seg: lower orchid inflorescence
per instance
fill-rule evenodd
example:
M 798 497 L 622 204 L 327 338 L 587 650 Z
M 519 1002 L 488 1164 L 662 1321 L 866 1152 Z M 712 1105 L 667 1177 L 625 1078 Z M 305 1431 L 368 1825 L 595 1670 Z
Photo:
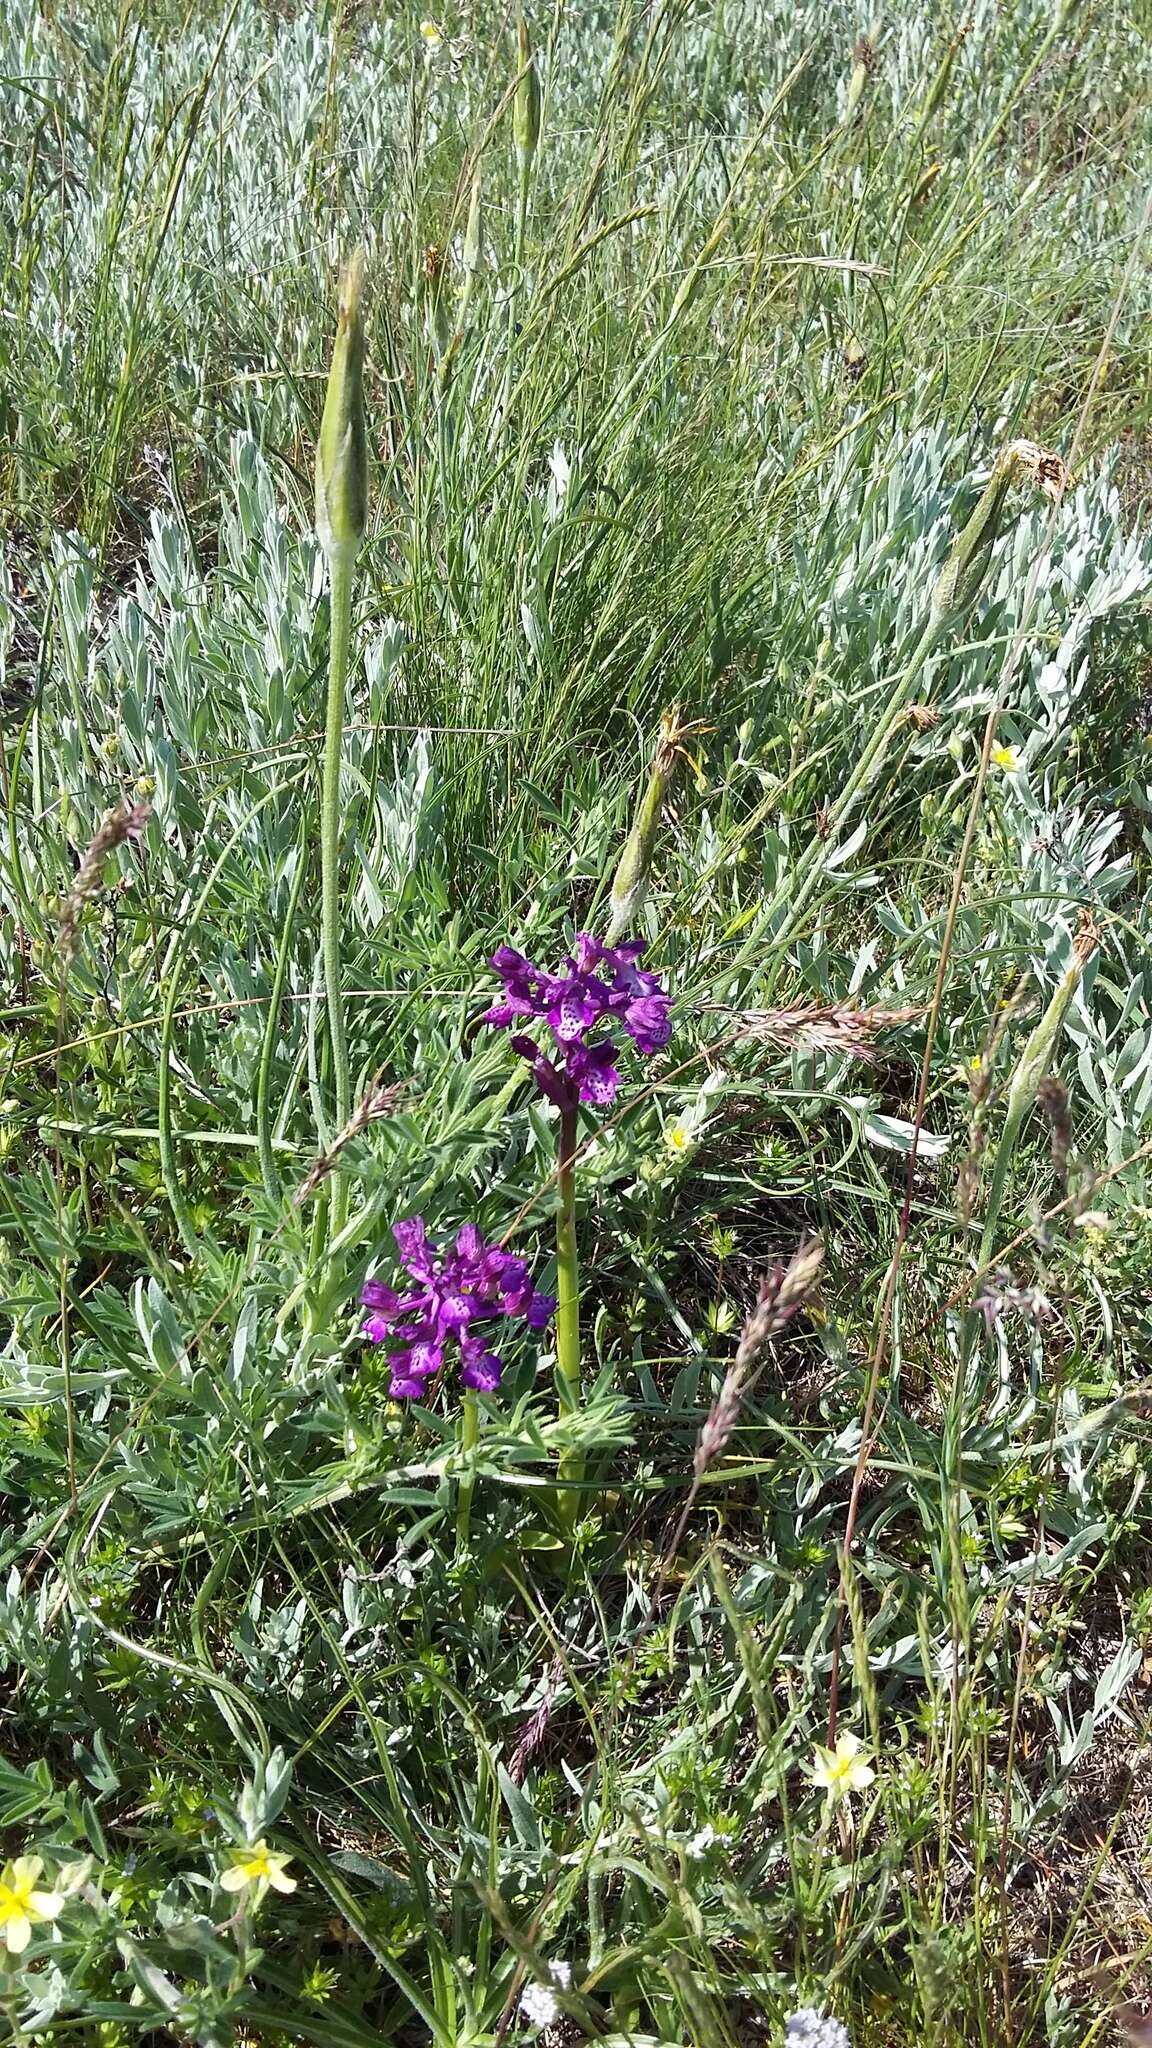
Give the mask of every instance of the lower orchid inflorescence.
M 475 1327 L 499 1317 L 522 1319 L 530 1329 L 544 1330 L 552 1316 L 556 1301 L 534 1289 L 526 1260 L 485 1242 L 476 1224 L 463 1225 L 451 1250 L 440 1251 L 429 1241 L 423 1219 L 415 1218 L 393 1226 L 402 1266 L 417 1285 L 402 1294 L 375 1278 L 366 1282 L 360 1299 L 369 1312 L 363 1327 L 371 1341 L 400 1347 L 388 1355 L 392 1373 L 389 1394 L 394 1399 L 418 1398 L 444 1365 L 446 1347 L 454 1341 L 461 1361 L 461 1379 L 466 1388 L 490 1393 L 500 1384 L 504 1362 Z

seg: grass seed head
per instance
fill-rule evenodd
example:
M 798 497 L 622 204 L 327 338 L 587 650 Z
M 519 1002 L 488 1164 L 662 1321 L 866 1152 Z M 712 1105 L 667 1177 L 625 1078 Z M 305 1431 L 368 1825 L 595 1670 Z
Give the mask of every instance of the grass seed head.
M 919 1007 L 888 1009 L 847 1005 L 798 1004 L 777 1009 L 751 1010 L 733 1013 L 736 1033 L 785 1050 L 800 1049 L 840 1054 L 871 1063 L 876 1057 L 874 1042 L 880 1032 L 913 1022 L 924 1013 Z
M 806 1303 L 815 1288 L 824 1257 L 823 1244 L 818 1238 L 804 1240 L 786 1265 L 779 1262 L 761 1284 L 757 1303 L 747 1321 L 737 1351 L 736 1368 L 746 1374 L 756 1366 L 766 1345 L 781 1332 Z
M 394 1113 L 404 1092 L 404 1083 L 374 1084 L 361 1099 L 344 1126 L 336 1135 L 328 1149 L 318 1157 L 293 1198 L 293 1206 L 299 1207 L 314 1194 L 331 1173 L 344 1149 L 373 1122 Z
M 357 552 L 367 524 L 368 456 L 363 392 L 364 334 L 361 307 L 364 260 L 363 249 L 354 251 L 341 280 L 338 322 L 316 459 L 316 531 L 326 555 Z
M 720 1459 L 739 1417 L 740 1409 L 767 1344 L 784 1329 L 812 1295 L 825 1254 L 820 1239 L 804 1240 L 787 1264 L 779 1262 L 761 1284 L 757 1303 L 747 1320 L 734 1359 L 725 1376 L 719 1394 L 701 1430 L 694 1456 L 693 1471 L 697 1481 Z
M 122 801 L 106 813 L 82 859 L 71 889 L 63 900 L 59 920 L 59 944 L 62 958 L 67 965 L 75 958 L 78 941 L 78 925 L 84 907 L 98 896 L 103 885 L 104 868 L 111 853 L 127 840 L 139 837 L 152 813 L 152 806 L 146 801 L 130 804 Z

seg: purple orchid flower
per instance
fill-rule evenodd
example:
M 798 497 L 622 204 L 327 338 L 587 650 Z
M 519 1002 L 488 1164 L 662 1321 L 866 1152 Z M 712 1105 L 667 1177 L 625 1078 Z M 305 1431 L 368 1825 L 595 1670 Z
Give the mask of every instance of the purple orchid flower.
M 507 1028 L 533 1018 L 547 1024 L 555 1049 L 547 1054 L 534 1038 L 518 1030 L 510 1043 L 530 1064 L 539 1089 L 562 1110 L 571 1112 L 580 1100 L 606 1107 L 614 1101 L 620 1080 L 611 1030 L 619 1026 L 648 1057 L 669 1043 L 671 1001 L 655 975 L 635 965 L 644 949 L 642 940 L 611 947 L 587 933 L 579 933 L 560 974 L 545 973 L 514 948 L 500 947 L 490 961 L 504 984 L 503 997 L 483 1014 L 497 1028 Z M 607 1035 L 594 1036 L 603 1024 Z
M 500 1317 L 522 1319 L 531 1329 L 544 1330 L 555 1310 L 555 1300 L 535 1290 L 526 1260 L 487 1243 L 474 1223 L 462 1226 L 452 1249 L 440 1252 L 429 1238 L 422 1218 L 414 1218 L 393 1226 L 402 1267 L 415 1285 L 404 1293 L 374 1278 L 365 1283 L 360 1300 L 368 1312 L 362 1329 L 371 1342 L 400 1346 L 388 1355 L 392 1373 L 389 1391 L 391 1399 L 420 1399 L 428 1381 L 442 1369 L 448 1344 L 455 1343 L 461 1360 L 461 1380 L 468 1389 L 490 1393 L 501 1383 L 502 1361 L 473 1326 Z

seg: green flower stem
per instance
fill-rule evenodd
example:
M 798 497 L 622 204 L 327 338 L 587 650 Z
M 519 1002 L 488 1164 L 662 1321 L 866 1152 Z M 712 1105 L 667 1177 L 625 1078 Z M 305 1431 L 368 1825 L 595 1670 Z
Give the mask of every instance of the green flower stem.
M 342 745 L 350 646 L 353 550 L 335 545 L 328 554 L 331 602 L 329 674 L 321 809 L 322 949 L 328 1023 L 335 1089 L 335 1126 L 343 1130 L 351 1112 L 351 1083 L 343 1003 L 341 952 L 341 913 L 339 879 Z M 342 1226 L 347 1206 L 347 1192 L 337 1178 L 331 1197 L 331 1229 L 334 1236 Z
M 578 1412 L 581 1398 L 581 1360 L 579 1314 L 579 1275 L 575 1204 L 575 1161 L 578 1139 L 578 1112 L 574 1107 L 561 1109 L 558 1180 L 559 1205 L 556 1241 L 557 1271 L 557 1305 L 555 1323 L 561 1416 Z M 583 1456 L 577 1449 L 561 1453 L 559 1473 L 562 1487 L 558 1508 L 562 1522 L 570 1531 L 576 1520 L 576 1494 L 569 1496 L 562 1490 L 566 1486 L 577 1488 L 583 1480 Z
M 575 1157 L 577 1146 L 577 1111 L 573 1108 L 562 1110 L 560 1120 L 560 1153 L 558 1175 L 559 1207 L 557 1222 L 557 1304 L 555 1324 L 558 1363 L 560 1375 L 562 1412 L 575 1412 L 580 1406 L 581 1378 L 579 1315 L 579 1281 L 575 1205 Z
M 474 1475 L 468 1473 L 460 1479 L 457 1503 L 456 1528 L 458 1555 L 466 1552 L 469 1546 L 471 1512 L 474 1490 Z M 461 1449 L 466 1452 L 473 1450 L 478 1442 L 480 1414 L 476 1392 L 468 1391 L 463 1395 Z
M 307 815 L 302 815 L 297 864 L 291 887 L 275 963 L 261 1050 L 257 1086 L 256 1117 L 261 1177 L 267 1197 L 273 1203 L 280 1201 L 282 1190 L 280 1176 L 276 1166 L 272 1130 L 270 1095 L 273 1064 L 282 1029 L 281 1009 L 293 933 L 305 876 L 309 865 L 307 854 Z

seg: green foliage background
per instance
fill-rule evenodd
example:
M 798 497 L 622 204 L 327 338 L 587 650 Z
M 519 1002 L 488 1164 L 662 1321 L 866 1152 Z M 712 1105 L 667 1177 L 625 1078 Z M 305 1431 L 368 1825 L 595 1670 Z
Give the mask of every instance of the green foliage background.
M 426 25 L 406 10 L 11 5 L 0 28 L 2 660 L 0 1434 L 4 1845 L 67 1872 L 68 1907 L 0 1977 L 13 2039 L 493 2043 L 518 2032 L 521 1984 L 569 1959 L 568 2036 L 648 2044 L 775 2042 L 797 2004 L 839 2013 L 857 2043 L 1097 2043 L 1147 1984 L 1145 1697 L 1152 1021 L 1148 975 L 1147 535 L 1149 56 L 1138 22 L 1110 6 L 900 7 L 871 26 L 843 3 L 566 1 L 529 23 L 543 90 L 541 141 L 523 179 L 512 135 L 516 24 L 486 4 Z M 557 961 L 576 928 L 604 928 L 606 888 L 670 703 L 697 727 L 667 807 L 643 932 L 678 1005 L 670 1054 L 628 1081 L 580 1166 L 586 1406 L 558 1422 L 550 1353 L 521 1343 L 469 1449 L 451 1388 L 417 1421 L 393 1408 L 355 1307 L 367 1271 L 391 1272 L 388 1225 L 417 1212 L 442 1236 L 473 1217 L 549 1273 L 555 1131 L 503 1041 L 479 1028 L 497 943 Z M 329 623 L 309 485 L 342 250 L 367 247 L 372 514 L 359 572 L 344 776 L 344 972 L 355 1083 L 401 1082 L 400 1106 L 340 1153 L 349 1221 L 333 1242 L 325 1200 L 292 1201 L 333 1127 L 319 966 L 318 761 Z M 822 1291 L 773 1358 L 671 1554 L 697 1439 L 764 1271 L 814 1231 L 826 1246 Z M 1062 503 L 1016 492 L 979 597 L 911 678 L 935 578 L 1001 447 L 1025 434 L 1072 464 Z M 957 1220 L 960 1164 L 997 1161 L 1011 1076 L 1089 918 L 1100 937 L 1051 1061 L 1071 1103 L 1070 1180 L 1035 1115 L 1004 1154 L 1003 1200 Z M 738 1036 L 750 1009 L 909 1009 L 865 1065 L 843 1047 Z M 58 919 L 100 820 L 119 797 L 153 804 L 142 838 L 115 851 L 64 955 Z M 298 1890 L 237 1902 L 213 1882 L 238 1843 L 268 1834 L 291 1859 Z M 810 1779 L 837 1711 L 877 1772 L 853 1807 L 829 1808 Z M 932 715 L 899 722 L 844 824 L 827 825 L 901 675 Z M 557 1459 L 584 1450 L 574 1539 L 555 1510 Z

